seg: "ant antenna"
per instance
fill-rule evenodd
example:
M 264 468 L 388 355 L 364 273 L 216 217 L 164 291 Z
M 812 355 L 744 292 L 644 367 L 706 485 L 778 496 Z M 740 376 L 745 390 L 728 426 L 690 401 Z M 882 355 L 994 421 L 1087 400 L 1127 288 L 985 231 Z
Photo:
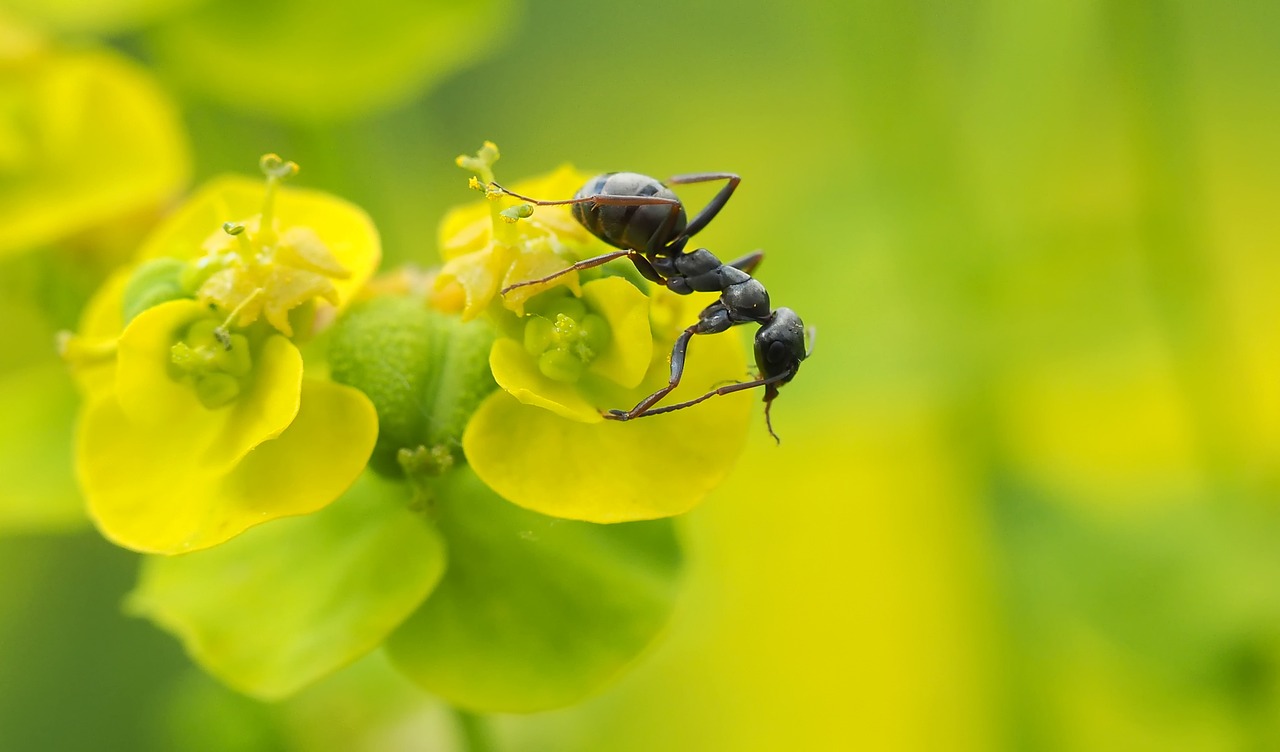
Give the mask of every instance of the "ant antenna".
M 770 411 L 773 400 L 778 396 L 779 392 L 775 384 L 770 383 L 766 388 L 764 399 L 766 426 L 769 433 L 775 440 L 776 445 L 780 445 L 781 440 L 772 427 Z

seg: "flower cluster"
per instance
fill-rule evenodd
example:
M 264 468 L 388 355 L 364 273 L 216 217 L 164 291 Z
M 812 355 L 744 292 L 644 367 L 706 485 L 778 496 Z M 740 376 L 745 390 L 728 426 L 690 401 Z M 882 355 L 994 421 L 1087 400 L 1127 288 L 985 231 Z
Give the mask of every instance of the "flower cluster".
M 111 541 L 148 555 L 128 608 L 179 636 L 196 661 L 234 687 L 263 699 L 286 696 L 382 644 L 404 674 L 457 705 L 479 710 L 527 711 L 572 703 L 617 673 L 658 634 L 673 602 L 681 559 L 671 518 L 698 503 L 727 474 L 745 437 L 750 402 L 738 394 L 654 419 L 625 424 L 602 420 L 602 411 L 634 404 L 666 381 L 671 344 L 706 301 L 680 297 L 645 281 L 625 261 L 501 293 L 510 284 L 551 274 L 604 248 L 561 207 L 531 208 L 488 189 L 498 152 L 488 143 L 475 157 L 459 158 L 485 199 L 449 212 L 442 225 L 443 268 L 426 276 L 400 269 L 375 280 L 381 245 L 369 217 L 340 198 L 282 185 L 298 168 L 270 154 L 261 160 L 264 181 L 224 176 L 207 184 L 151 231 L 132 263 L 106 281 L 86 307 L 78 331 L 60 342 L 83 399 L 74 450 L 76 473 L 91 519 Z M 742 344 L 727 335 L 694 342 L 678 399 L 743 376 Z M 525 193 L 556 196 L 571 192 L 588 176 L 564 166 L 549 176 L 515 186 Z
M 698 503 L 727 473 L 744 438 L 749 406 L 741 395 L 628 426 L 602 420 L 602 411 L 631 405 L 665 381 L 672 342 L 706 301 L 681 298 L 650 284 L 625 262 L 501 292 L 515 283 L 546 277 L 605 248 L 562 207 L 532 208 L 489 189 L 499 151 L 491 144 L 458 161 L 485 198 L 450 211 L 440 225 L 439 270 L 378 272 L 382 243 L 369 215 L 341 198 L 292 186 L 298 166 L 270 154 L 260 161 L 263 178 L 217 177 L 186 194 L 191 161 L 177 108 L 141 67 L 91 44 L 64 48 L 0 16 L 0 35 L 0 314 L 11 323 L 0 359 L 0 534 L 95 525 L 108 540 L 142 555 L 141 575 L 126 607 L 178 637 L 195 662 L 233 688 L 263 699 L 284 698 L 381 646 L 399 671 L 452 704 L 478 711 L 531 711 L 574 703 L 620 672 L 659 634 L 673 606 L 683 557 L 671 518 Z M 249 109 L 303 121 L 354 112 L 404 94 L 377 63 L 336 90 L 315 66 L 344 65 L 341 32 L 317 48 L 297 44 L 291 30 L 327 24 L 339 33 L 362 8 L 319 19 L 309 3 L 287 9 L 308 24 L 228 22 L 198 12 L 160 20 L 160 8 L 31 8 L 54 28 L 90 30 L 150 17 L 156 59 L 171 59 L 170 80 Z M 441 44 L 415 44 L 410 66 L 394 44 L 382 47 L 403 77 L 434 76 L 421 65 L 464 50 L 446 41 L 490 15 L 484 2 L 460 15 L 386 16 L 379 39 L 416 36 L 428 25 Z M 743 348 L 732 336 L 694 342 L 680 398 L 744 375 Z M 588 176 L 567 166 L 514 186 L 529 195 L 570 196 Z M 277 53 L 285 39 L 291 53 L 244 76 L 245 59 Z

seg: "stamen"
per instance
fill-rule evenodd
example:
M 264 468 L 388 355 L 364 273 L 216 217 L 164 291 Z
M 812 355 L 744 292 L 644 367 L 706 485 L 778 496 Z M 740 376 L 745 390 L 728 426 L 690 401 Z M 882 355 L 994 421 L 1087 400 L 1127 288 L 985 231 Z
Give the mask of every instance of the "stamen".
M 257 288 L 236 306 L 224 320 L 222 324 L 214 330 L 214 336 L 221 345 L 227 350 L 231 350 L 231 341 L 229 329 L 244 308 L 261 296 L 264 292 L 264 288 Z
M 267 154 L 260 158 L 260 168 L 267 178 L 259 231 L 264 237 L 272 237 L 274 205 L 277 185 L 283 180 L 297 174 L 299 168 L 296 163 L 282 160 L 277 154 Z

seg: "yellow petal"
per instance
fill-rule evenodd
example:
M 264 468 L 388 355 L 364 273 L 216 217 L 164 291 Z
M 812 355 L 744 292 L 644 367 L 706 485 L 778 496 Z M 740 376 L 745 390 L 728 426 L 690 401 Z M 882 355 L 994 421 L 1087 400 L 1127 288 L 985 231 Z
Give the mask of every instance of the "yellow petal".
M 350 272 L 341 265 L 319 236 L 311 228 L 294 226 L 286 229 L 281 235 L 276 257 L 288 265 L 297 268 L 314 272 L 329 277 L 342 279 L 350 276 Z
M 267 294 L 263 296 L 263 315 L 272 326 L 287 336 L 293 336 L 292 328 L 288 317 L 291 310 L 318 297 L 331 303 L 336 306 L 339 301 L 337 292 L 331 280 L 314 272 L 297 269 L 285 266 L 276 266 L 271 269 L 266 286 Z
M 122 414 L 141 431 L 152 431 L 155 441 L 180 444 L 204 463 L 225 471 L 261 442 L 278 436 L 294 419 L 298 411 L 303 364 L 299 350 L 283 336 L 271 335 L 255 350 L 252 376 L 244 392 L 231 405 L 211 410 L 201 404 L 192 386 L 169 377 L 169 365 L 172 342 L 191 322 L 207 314 L 207 310 L 196 301 L 180 300 L 157 305 L 134 318 L 120 340 L 115 397 Z
M 246 455 L 233 471 L 222 479 L 219 488 L 225 499 L 239 508 L 249 509 L 267 502 L 273 506 L 290 509 L 290 514 L 307 513 L 323 507 L 347 489 L 362 472 L 372 451 L 377 435 L 377 415 L 372 402 L 359 390 L 332 382 L 307 380 L 302 383 L 301 407 L 295 420 L 279 438 L 263 443 Z
M 194 413 L 205 412 L 193 388 L 170 377 L 171 347 L 180 339 L 190 324 L 209 315 L 208 308 L 193 300 L 180 300 L 166 302 L 141 313 L 127 326 L 120 337 L 117 361 L 116 391 L 122 408 L 131 420 L 148 425 L 173 424 Z
M 603 316 L 609 324 L 611 333 L 610 345 L 590 364 L 590 371 L 629 389 L 638 386 L 644 378 L 653 355 L 653 338 L 649 323 L 650 299 L 631 283 L 621 277 L 607 277 L 589 283 L 582 288 L 582 296 L 589 309 Z
M 252 268 L 237 265 L 214 273 L 201 285 L 197 295 L 202 302 L 215 304 L 223 311 L 238 311 L 235 324 L 243 327 L 253 323 L 261 315 L 263 304 L 262 296 L 258 291 L 262 289 L 263 280 L 255 278 Z
M 546 515 L 604 523 L 640 520 L 681 514 L 696 505 L 727 476 L 744 444 L 751 412 L 760 391 L 717 396 L 688 409 L 627 422 L 603 421 L 590 423 L 568 420 L 547 409 L 523 404 L 505 391 L 491 394 L 473 416 L 462 441 L 468 462 L 482 480 L 509 501 Z M 683 383 L 664 403 L 668 404 L 693 398 L 712 388 L 745 375 L 743 348 L 734 333 L 693 338 Z M 655 356 L 644 384 L 630 395 L 637 402 L 651 388 L 666 381 L 666 356 Z M 630 408 L 635 402 L 601 406 Z
M 492 249 L 486 248 L 447 262 L 434 282 L 435 289 L 440 290 L 456 283 L 464 292 L 465 302 L 461 315 L 464 321 L 471 320 L 484 311 L 498 290 L 500 269 L 495 268 Z
M 376 414 L 368 400 L 356 390 L 325 382 L 307 382 L 302 389 L 302 406 L 294 423 L 278 438 L 261 445 L 232 467 L 208 460 L 200 447 L 172 440 L 152 427 L 132 422 L 109 396 L 88 405 L 83 414 L 77 444 L 77 473 L 93 519 L 105 536 L 118 544 L 142 552 L 171 554 L 197 550 L 222 543 L 251 527 L 273 519 L 315 511 L 337 498 L 363 470 L 377 434 Z
M 502 285 L 506 286 L 529 280 L 542 278 L 563 270 L 573 264 L 576 259 L 568 252 L 556 252 L 557 247 L 563 249 L 563 245 L 548 237 L 536 237 L 526 241 L 507 267 Z M 519 315 L 524 315 L 524 304 L 531 298 L 557 286 L 565 286 L 576 296 L 581 295 L 579 273 L 575 271 L 562 275 L 547 283 L 516 288 L 502 297 L 503 306 Z
M 599 423 L 602 419 L 598 409 L 594 407 L 577 384 L 566 383 L 550 379 L 541 373 L 534 358 L 530 357 L 518 341 L 505 337 L 501 337 L 494 342 L 490 355 L 490 368 L 498 385 L 518 401 L 536 408 L 550 411 L 561 418 L 586 423 Z

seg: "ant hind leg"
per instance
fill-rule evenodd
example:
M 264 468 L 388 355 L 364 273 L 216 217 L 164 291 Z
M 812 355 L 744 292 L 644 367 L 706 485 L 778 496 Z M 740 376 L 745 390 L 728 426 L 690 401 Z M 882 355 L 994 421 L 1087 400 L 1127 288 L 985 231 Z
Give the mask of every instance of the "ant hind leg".
M 691 237 L 701 230 L 717 215 L 727 202 L 741 181 L 740 175 L 730 173 L 695 173 L 674 176 L 667 179 L 666 184 L 675 185 L 690 184 L 720 180 L 727 181 L 717 194 L 690 220 L 685 229 L 683 237 L 687 238 Z
M 757 250 L 725 264 L 729 266 L 736 268 L 749 274 L 753 274 L 755 270 L 763 260 L 765 253 L 761 250 Z

